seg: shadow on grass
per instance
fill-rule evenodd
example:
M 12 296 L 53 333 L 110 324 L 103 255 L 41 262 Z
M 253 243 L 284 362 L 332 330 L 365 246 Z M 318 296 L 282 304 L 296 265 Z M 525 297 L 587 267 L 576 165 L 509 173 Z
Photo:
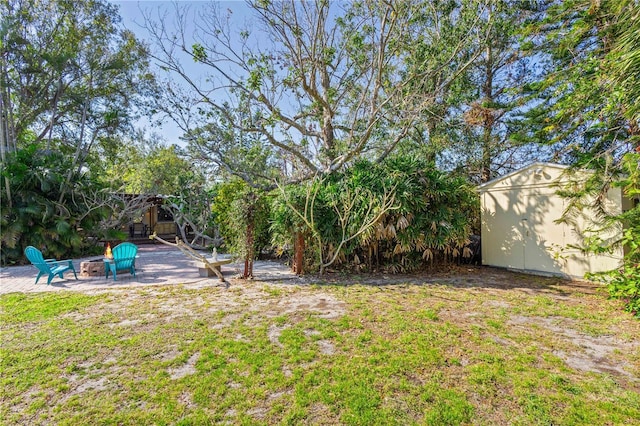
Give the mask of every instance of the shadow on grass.
M 461 266 L 451 266 L 445 270 L 429 271 L 422 271 L 410 274 L 360 273 L 349 273 L 339 272 L 326 274 L 322 277 L 309 275 L 299 280 L 306 284 L 348 286 L 353 285 L 380 286 L 409 285 L 440 285 L 457 288 L 477 288 L 501 290 L 518 290 L 533 293 L 555 294 L 559 296 L 568 296 L 575 293 L 590 294 L 597 293 L 602 288 L 595 283 L 577 280 L 570 280 L 559 277 L 549 277 L 527 274 L 493 267 L 465 265 Z

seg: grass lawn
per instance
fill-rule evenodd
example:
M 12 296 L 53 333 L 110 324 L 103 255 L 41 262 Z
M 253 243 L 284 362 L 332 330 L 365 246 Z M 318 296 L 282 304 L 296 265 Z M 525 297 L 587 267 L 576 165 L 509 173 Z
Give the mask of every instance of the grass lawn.
M 565 425 L 640 424 L 640 322 L 621 310 L 621 305 L 589 285 L 477 268 L 468 272 L 434 279 L 416 277 L 384 285 L 367 283 L 354 277 L 307 285 L 234 281 L 228 291 L 221 287 L 195 288 L 176 286 L 133 288 L 89 294 L 67 291 L 33 294 L 11 294 L 0 297 L 2 403 L 0 417 L 1 424 L 114 425 L 292 424 Z

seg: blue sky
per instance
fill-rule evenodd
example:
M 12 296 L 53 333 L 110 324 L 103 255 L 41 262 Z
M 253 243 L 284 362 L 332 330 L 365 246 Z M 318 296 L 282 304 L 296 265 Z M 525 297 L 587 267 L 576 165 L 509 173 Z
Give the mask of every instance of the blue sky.
M 185 6 L 196 12 L 205 8 L 211 1 L 173 0 L 169 1 L 147 0 L 109 0 L 109 2 L 119 7 L 119 13 L 122 18 L 122 25 L 135 33 L 138 38 L 150 44 L 148 32 L 142 26 L 144 21 L 143 12 L 151 12 L 152 16 L 157 16 L 158 12 L 167 13 L 169 19 L 174 12 L 176 2 L 180 7 Z M 148 134 L 154 132 L 159 134 L 168 142 L 166 143 L 184 145 L 179 139 L 183 132 L 170 119 L 166 119 L 161 127 L 153 126 L 145 119 L 141 119 L 136 126 L 146 128 Z M 216 1 L 221 7 L 233 10 L 233 17 L 239 19 L 244 20 L 247 16 L 248 9 L 244 1 L 240 0 L 234 1 Z M 183 64 L 187 69 L 192 71 L 195 79 L 200 76 L 201 72 L 191 60 L 185 60 Z

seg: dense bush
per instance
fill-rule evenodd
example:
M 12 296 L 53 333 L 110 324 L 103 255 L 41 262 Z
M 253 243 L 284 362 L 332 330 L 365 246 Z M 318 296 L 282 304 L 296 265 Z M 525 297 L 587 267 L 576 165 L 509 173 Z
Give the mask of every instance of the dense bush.
M 471 187 L 463 179 L 450 177 L 444 173 L 434 169 L 426 162 L 401 156 L 380 164 L 362 160 L 343 172 L 308 183 L 306 187 L 299 185 L 285 188 L 274 201 L 272 220 L 273 241 L 282 249 L 292 247 L 294 233 L 301 231 L 307 236 L 307 251 L 315 253 L 316 267 L 322 262 L 324 266 L 337 265 L 348 266 L 363 270 L 383 270 L 393 272 L 410 271 L 428 263 L 456 256 L 461 253 L 470 233 L 477 209 L 477 199 Z
M 42 250 L 46 257 L 58 258 L 76 256 L 84 253 L 91 244 L 86 234 L 98 228 L 98 223 L 109 213 L 107 208 L 91 205 L 88 195 L 100 189 L 97 183 L 91 179 L 90 175 L 76 172 L 69 175 L 69 171 L 72 167 L 69 157 L 58 152 L 41 150 L 34 144 L 8 157 L 2 165 L 1 203 L 0 225 L 1 229 L 1 261 L 3 265 L 24 262 L 23 251 L 26 246 L 32 245 Z M 5 178 L 9 183 L 10 192 L 7 188 Z

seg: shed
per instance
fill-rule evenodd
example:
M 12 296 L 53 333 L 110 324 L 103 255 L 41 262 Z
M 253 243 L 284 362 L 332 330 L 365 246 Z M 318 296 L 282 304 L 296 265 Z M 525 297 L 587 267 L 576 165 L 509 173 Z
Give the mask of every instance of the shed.
M 585 273 L 612 270 L 620 265 L 624 253 L 621 247 L 610 254 L 597 255 L 581 253 L 580 248 L 589 229 L 595 229 L 594 212 L 584 210 L 569 223 L 559 222 L 568 201 L 557 193 L 558 189 L 567 187 L 571 181 L 565 166 L 549 163 L 535 163 L 528 166 L 478 186 L 481 200 L 481 227 L 482 263 L 487 265 L 547 275 L 557 275 L 569 278 L 583 278 Z M 632 201 L 624 197 L 621 188 L 613 188 L 607 193 L 606 205 L 611 214 L 632 208 Z M 621 237 L 622 228 L 601 236 L 607 239 Z

